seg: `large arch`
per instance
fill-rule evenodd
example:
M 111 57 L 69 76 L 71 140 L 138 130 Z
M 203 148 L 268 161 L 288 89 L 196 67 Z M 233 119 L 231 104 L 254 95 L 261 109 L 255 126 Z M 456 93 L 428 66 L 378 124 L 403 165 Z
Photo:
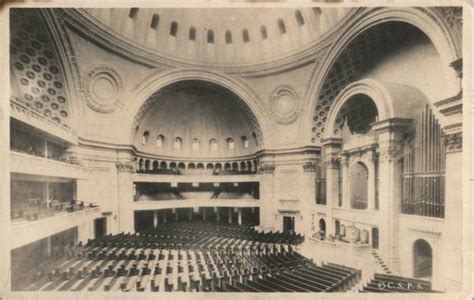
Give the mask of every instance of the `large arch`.
M 340 35 L 335 38 L 336 43 L 326 52 L 328 53 L 320 63 L 316 65 L 316 69 L 309 85 L 307 96 L 310 102 L 308 109 L 304 111 L 303 119 L 303 123 L 301 132 L 303 140 L 310 141 L 312 136 L 311 130 L 313 114 L 318 102 L 318 96 L 322 89 L 326 78 L 332 67 L 346 47 L 363 32 L 377 25 L 395 21 L 407 23 L 421 30 L 430 40 L 440 55 L 443 65 L 446 66 L 446 72 L 449 72 L 450 83 L 449 84 L 451 88 L 459 88 L 459 80 L 456 76 L 455 72 L 451 69 L 450 64 L 461 57 L 462 46 L 459 40 L 439 13 L 435 12 L 434 8 L 384 7 L 375 7 L 368 10 L 349 21 L 341 31 Z
M 262 142 L 267 146 L 272 141 L 268 137 L 271 129 L 270 122 L 266 114 L 261 102 L 253 91 L 243 83 L 229 76 L 213 71 L 198 69 L 175 69 L 170 71 L 160 72 L 155 72 L 150 75 L 127 96 L 131 100 L 122 107 L 120 114 L 122 132 L 130 133 L 133 128 L 134 120 L 140 109 L 147 99 L 155 93 L 165 87 L 174 83 L 190 80 L 195 80 L 213 83 L 222 87 L 232 92 L 242 100 L 248 107 L 256 118 L 256 122 L 260 127 L 262 136 L 261 137 Z M 128 134 L 125 138 L 124 143 L 132 143 L 131 137 Z
M 394 118 L 415 118 L 418 111 L 425 105 L 429 103 L 427 98 L 415 87 L 399 84 L 378 81 L 371 79 L 364 79 L 350 84 L 340 92 L 338 96 L 334 101 L 328 113 L 328 118 L 326 123 L 325 138 L 334 137 L 336 128 L 336 118 L 341 108 L 353 97 L 360 94 L 368 96 L 374 103 L 378 112 L 379 121 Z

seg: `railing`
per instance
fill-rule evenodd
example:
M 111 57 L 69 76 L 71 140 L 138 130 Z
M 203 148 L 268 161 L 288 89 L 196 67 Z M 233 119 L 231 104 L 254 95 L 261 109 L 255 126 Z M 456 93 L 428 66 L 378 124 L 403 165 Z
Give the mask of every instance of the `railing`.
M 50 202 L 44 201 L 40 199 L 30 199 L 28 203 L 16 204 L 12 204 L 11 211 L 11 220 L 24 220 L 33 221 L 47 218 L 52 217 L 60 213 L 69 212 L 69 213 L 82 210 L 89 208 L 97 207 L 98 206 L 92 203 L 87 203 L 83 201 L 62 201 L 54 200 Z

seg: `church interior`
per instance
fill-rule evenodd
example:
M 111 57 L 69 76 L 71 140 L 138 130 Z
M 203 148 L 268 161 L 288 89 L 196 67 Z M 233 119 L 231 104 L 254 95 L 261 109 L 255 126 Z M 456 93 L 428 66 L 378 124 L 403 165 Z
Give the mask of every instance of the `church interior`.
M 10 111 L 8 119 L 9 201 L 2 204 L 8 214 L 9 240 L 4 269 L 11 291 L 26 292 L 236 292 L 257 293 L 281 292 L 416 293 L 460 292 L 463 288 L 463 227 L 462 166 L 463 104 L 462 7 L 319 7 L 225 8 L 12 8 L 9 15 Z

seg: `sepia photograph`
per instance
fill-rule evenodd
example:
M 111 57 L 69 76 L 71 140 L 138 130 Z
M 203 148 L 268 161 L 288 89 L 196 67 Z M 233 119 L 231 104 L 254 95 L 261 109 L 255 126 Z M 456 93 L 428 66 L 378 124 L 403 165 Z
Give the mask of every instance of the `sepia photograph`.
M 0 110 L 2 158 L 0 241 L 0 297 L 81 298 L 180 295 L 184 297 L 225 297 L 242 292 L 255 299 L 289 293 L 297 296 L 354 299 L 387 295 L 468 300 L 472 292 L 472 182 L 472 76 L 472 17 L 470 3 L 459 1 L 406 2 L 308 1 L 295 2 L 241 1 L 218 2 L 104 1 L 5 1 L 0 3 L 3 102 Z

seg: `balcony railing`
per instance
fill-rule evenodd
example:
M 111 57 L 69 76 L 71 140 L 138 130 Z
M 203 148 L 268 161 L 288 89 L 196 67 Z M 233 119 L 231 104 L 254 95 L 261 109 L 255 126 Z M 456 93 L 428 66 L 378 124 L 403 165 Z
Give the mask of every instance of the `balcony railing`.
M 28 199 L 28 202 L 24 203 L 12 203 L 11 208 L 11 221 L 18 221 L 22 220 L 33 221 L 52 217 L 58 214 L 66 212 L 71 213 L 71 212 L 80 211 L 85 209 L 97 207 L 94 203 L 87 203 L 83 201 L 63 201 L 55 200 L 48 202 L 38 198 L 36 199 Z

